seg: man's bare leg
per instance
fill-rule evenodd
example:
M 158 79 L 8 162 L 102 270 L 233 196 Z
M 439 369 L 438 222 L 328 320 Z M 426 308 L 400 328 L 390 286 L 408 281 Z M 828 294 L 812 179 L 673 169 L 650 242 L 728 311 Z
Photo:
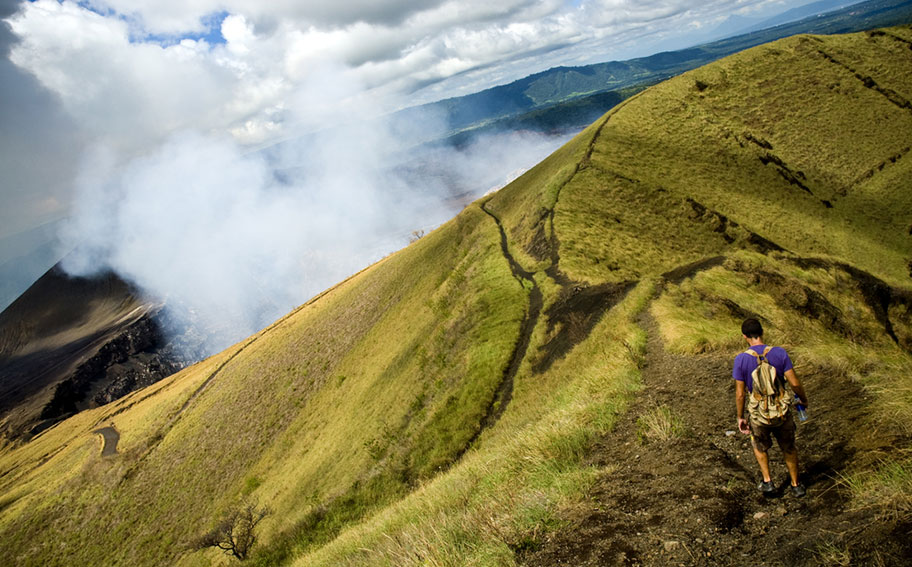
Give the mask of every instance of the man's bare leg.
M 756 446 L 752 444 L 754 454 L 760 467 L 764 482 L 770 482 L 771 479 L 770 474 L 768 453 L 764 451 L 760 451 Z M 797 451 L 795 455 L 796 469 L 797 473 Z
M 785 461 L 789 474 L 791 482 L 791 486 L 798 486 L 798 470 L 799 466 L 798 459 L 798 451 L 795 450 L 790 453 L 783 453 L 783 457 Z

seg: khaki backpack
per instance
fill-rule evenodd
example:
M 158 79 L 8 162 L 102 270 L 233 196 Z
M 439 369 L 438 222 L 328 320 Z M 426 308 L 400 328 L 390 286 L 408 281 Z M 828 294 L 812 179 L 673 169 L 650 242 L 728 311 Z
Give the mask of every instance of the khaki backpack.
M 793 397 L 787 389 L 784 377 L 778 375 L 776 368 L 769 363 L 767 356 L 772 347 L 767 346 L 761 355 L 751 349 L 745 351 L 756 358 L 758 362 L 757 368 L 751 373 L 753 384 L 748 405 L 749 414 L 754 422 L 763 425 L 777 425 L 783 422 L 788 413 Z

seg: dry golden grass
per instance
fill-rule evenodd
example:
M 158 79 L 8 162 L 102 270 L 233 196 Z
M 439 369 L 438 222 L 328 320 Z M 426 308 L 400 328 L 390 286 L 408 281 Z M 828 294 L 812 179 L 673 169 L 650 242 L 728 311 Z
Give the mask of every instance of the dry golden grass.
M 517 429 L 507 418 L 487 435 L 484 443 L 446 474 L 437 477 L 399 502 L 315 552 L 299 558 L 295 565 L 501 565 L 512 563 L 511 545 L 518 547 L 560 524 L 560 509 L 577 501 L 592 481 L 596 472 L 581 464 L 590 441 L 612 428 L 615 418 L 638 387 L 637 353 L 645 348 L 644 333 L 634 322 L 653 292 L 653 286 L 644 283 L 598 325 L 591 337 L 553 368 L 562 383 L 547 400 L 530 392 L 519 394 L 508 416 L 520 420 L 525 412 L 532 412 L 538 418 Z
M 896 456 L 874 468 L 856 472 L 840 479 L 842 483 L 853 495 L 855 508 L 872 508 L 883 518 L 895 521 L 904 521 L 912 517 L 912 459 L 907 448 L 904 455 Z
M 637 434 L 642 442 L 652 441 L 666 442 L 686 435 L 686 427 L 681 417 L 665 406 L 657 406 L 644 413 L 637 419 Z
M 591 281 L 620 277 L 616 273 L 660 271 L 743 245 L 748 230 L 799 254 L 834 255 L 894 282 L 905 282 L 912 243 L 907 238 L 907 217 L 897 212 L 909 210 L 909 193 L 901 189 L 912 174 L 912 161 L 895 157 L 908 151 L 912 114 L 818 52 L 855 53 L 854 70 L 862 76 L 892 77 L 891 87 L 902 93 L 912 92 L 912 82 L 900 63 L 903 46 L 881 46 L 888 40 L 878 39 L 873 46 L 864 33 L 847 36 L 817 38 L 797 37 L 749 50 L 646 90 L 615 112 L 600 130 L 587 175 L 577 175 L 564 190 L 555 215 L 561 242 L 562 262 L 570 276 Z M 691 207 L 693 200 L 709 211 L 700 215 Z M 695 81 L 709 86 L 700 91 Z

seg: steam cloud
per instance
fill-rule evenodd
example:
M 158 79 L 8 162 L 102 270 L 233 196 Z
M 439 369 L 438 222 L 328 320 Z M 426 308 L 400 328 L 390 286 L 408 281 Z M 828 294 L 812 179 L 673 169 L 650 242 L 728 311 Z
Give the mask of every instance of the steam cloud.
M 225 138 L 194 132 L 176 133 L 150 154 L 127 160 L 104 148 L 96 148 L 87 156 L 76 184 L 75 209 L 60 238 L 70 252 L 62 266 L 73 275 L 87 275 L 110 268 L 165 305 L 169 319 L 185 330 L 191 324 L 203 338 L 202 350 L 188 355 L 206 356 L 260 329 L 319 292 L 407 243 L 412 231 L 430 229 L 453 216 L 466 203 L 541 160 L 567 139 L 515 133 L 487 136 L 462 149 L 416 149 L 414 135 L 439 126 L 430 116 L 425 124 L 416 124 L 411 136 L 381 120 L 354 120 L 314 135 L 301 136 L 263 150 L 249 151 Z M 326 99 L 316 100 L 310 96 L 298 97 L 303 111 L 297 121 L 313 127 L 307 116 L 340 119 Z

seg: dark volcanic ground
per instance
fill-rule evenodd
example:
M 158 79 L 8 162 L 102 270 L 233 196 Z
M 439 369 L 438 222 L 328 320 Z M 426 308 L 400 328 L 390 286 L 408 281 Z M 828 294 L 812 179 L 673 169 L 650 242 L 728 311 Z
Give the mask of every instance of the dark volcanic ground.
M 0 315 L 0 436 L 8 438 L 27 438 L 77 411 L 109 402 L 171 374 L 187 363 L 171 353 L 166 343 L 158 315 L 161 306 L 143 300 L 129 284 L 110 273 L 91 278 L 71 278 L 55 265 Z

